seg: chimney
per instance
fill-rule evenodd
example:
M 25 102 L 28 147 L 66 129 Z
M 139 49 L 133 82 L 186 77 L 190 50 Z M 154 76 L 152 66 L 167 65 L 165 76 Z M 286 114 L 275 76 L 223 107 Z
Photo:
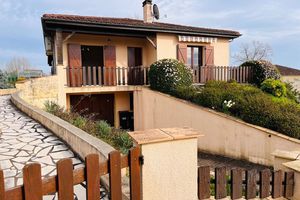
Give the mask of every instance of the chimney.
M 144 19 L 144 23 L 151 23 L 153 22 L 152 7 L 152 0 L 145 0 L 143 3 L 143 7 Z

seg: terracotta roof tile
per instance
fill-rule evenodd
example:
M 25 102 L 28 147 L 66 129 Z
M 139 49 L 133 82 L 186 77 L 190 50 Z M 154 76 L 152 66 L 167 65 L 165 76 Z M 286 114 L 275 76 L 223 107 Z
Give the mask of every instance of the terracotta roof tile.
M 216 29 L 198 27 L 179 25 L 178 24 L 160 23 L 162 22 L 145 23 L 141 20 L 126 18 L 111 18 L 107 17 L 85 16 L 73 15 L 57 14 L 44 14 L 42 18 L 43 20 L 47 20 L 61 22 L 68 22 L 85 23 L 104 25 L 120 26 L 136 28 L 157 29 L 168 31 L 177 31 L 197 33 L 201 34 L 202 33 L 206 33 L 220 35 L 227 35 L 233 37 L 238 37 L 242 34 L 236 31 Z
M 291 68 L 279 65 L 276 65 L 277 68 L 282 76 L 300 76 L 300 71 L 299 69 Z

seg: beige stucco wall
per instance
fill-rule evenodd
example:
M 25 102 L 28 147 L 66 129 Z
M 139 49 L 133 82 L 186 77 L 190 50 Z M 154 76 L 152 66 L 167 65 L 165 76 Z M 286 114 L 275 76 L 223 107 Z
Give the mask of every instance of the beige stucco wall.
M 282 81 L 287 82 L 288 82 L 292 83 L 296 90 L 297 89 L 299 92 L 300 90 L 300 76 L 283 76 L 281 77 Z
M 158 33 L 157 36 L 157 59 L 170 58 L 176 59 L 177 57 L 177 44 L 179 43 L 177 34 L 168 34 Z M 209 43 L 196 43 L 190 42 L 186 43 L 187 45 L 196 46 L 204 46 L 209 45 L 214 46 L 214 61 L 215 65 L 220 66 L 228 66 L 230 62 L 230 43 L 228 39 L 226 39 L 218 38 L 217 42 L 215 43 L 207 44 Z
M 116 48 L 116 62 L 117 66 L 124 67 L 128 67 L 127 47 L 141 47 L 143 52 L 143 65 L 146 66 L 150 66 L 153 61 L 152 59 L 148 59 L 153 54 L 155 55 L 155 49 L 152 45 L 151 49 L 149 45 L 150 43 L 145 38 L 123 37 L 112 36 L 96 35 L 75 34 L 69 39 L 63 43 L 63 57 L 64 63 L 63 61 L 64 66 L 68 66 L 68 54 L 67 45 L 70 43 L 74 43 L 82 45 L 103 46 L 115 46 Z M 64 37 L 67 37 L 67 34 L 64 34 Z
M 117 128 L 119 128 L 120 124 L 119 119 L 119 111 L 129 111 L 130 109 L 130 97 L 128 92 L 118 92 L 116 93 L 115 94 L 114 116 L 115 126 Z
M 159 199 L 164 200 L 176 199 L 197 200 L 197 139 L 189 139 L 187 140 L 181 140 L 142 145 L 142 153 L 144 157 L 144 164 L 142 168 L 142 176 L 143 200 L 155 200 Z
M 187 126 L 198 130 L 205 136 L 198 141 L 198 146 L 199 150 L 240 159 L 245 159 L 249 161 L 261 164 L 269 165 L 273 165 L 273 157 L 271 153 L 278 149 L 285 150 L 300 150 L 300 140 L 293 139 L 270 130 L 249 124 L 215 111 L 201 107 L 185 101 L 177 99 L 161 93 L 155 92 L 146 88 L 141 91 L 134 92 L 134 110 L 135 126 L 136 130 L 141 130 L 157 128 L 178 127 L 182 127 Z
M 23 83 L 16 84 L 17 89 L 20 90 L 20 97 L 28 103 L 32 105 L 40 108 L 44 108 L 44 103 L 47 101 L 51 101 L 58 102 L 58 77 L 56 76 L 47 76 L 49 77 L 45 77 L 34 79 L 29 80 Z

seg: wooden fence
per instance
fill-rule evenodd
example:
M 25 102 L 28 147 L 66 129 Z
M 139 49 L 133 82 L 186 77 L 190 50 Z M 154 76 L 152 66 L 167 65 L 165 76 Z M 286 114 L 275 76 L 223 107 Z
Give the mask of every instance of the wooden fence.
M 93 86 L 112 86 L 133 85 L 148 85 L 149 83 L 148 77 L 149 67 L 137 66 L 139 67 L 102 67 L 90 66 L 86 67 L 85 66 L 81 67 L 66 67 L 67 73 L 67 85 L 70 87 Z
M 194 66 L 190 68 L 194 69 L 193 70 L 193 75 L 194 83 L 205 83 L 210 80 L 225 81 L 235 80 L 239 83 L 248 83 L 251 81 L 252 77 L 252 68 L 250 67 L 241 67 L 221 66 Z
M 216 199 L 221 199 L 229 196 L 233 199 L 239 199 L 243 197 L 247 199 L 259 198 L 263 199 L 272 196 L 272 198 L 276 198 L 283 197 L 288 198 L 293 197 L 294 177 L 294 172 L 286 172 L 284 173 L 281 171 L 272 172 L 268 169 L 261 171 L 258 173 L 254 170 L 246 171 L 244 174 L 242 169 L 233 169 L 228 177 L 226 174 L 226 167 L 215 169 L 215 178 L 212 178 L 210 174 L 210 167 L 198 167 L 198 196 L 200 200 L 207 199 L 214 195 Z
M 99 156 L 95 154 L 88 155 L 85 160 L 85 168 L 81 168 L 73 170 L 72 159 L 66 159 L 60 160 L 57 164 L 57 176 L 47 178 L 42 180 L 41 175 L 41 165 L 37 163 L 26 165 L 23 170 L 23 177 L 24 185 L 11 189 L 5 190 L 3 172 L 4 171 L 0 170 L 0 200 L 41 200 L 44 195 L 49 195 L 58 192 L 58 200 L 73 200 L 74 189 L 74 185 L 82 183 L 86 181 L 86 194 L 87 200 L 100 200 L 100 177 L 109 173 L 110 197 L 111 200 L 122 200 L 121 177 L 121 169 L 129 167 L 130 177 L 130 196 L 131 200 L 141 200 L 141 190 L 140 151 L 140 147 L 136 147 L 131 149 L 129 155 L 121 157 L 120 153 L 118 151 L 114 151 L 109 154 L 109 159 L 103 162 L 99 163 Z

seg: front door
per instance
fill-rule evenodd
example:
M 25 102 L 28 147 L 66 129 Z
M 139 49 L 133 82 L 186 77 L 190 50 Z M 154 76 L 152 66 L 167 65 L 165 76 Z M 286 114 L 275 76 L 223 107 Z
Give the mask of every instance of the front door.
M 203 64 L 203 47 L 199 46 L 188 46 L 187 49 L 187 65 L 193 69 L 193 81 L 196 83 L 200 82 L 200 72 L 201 68 L 200 68 Z
M 142 48 L 136 47 L 128 47 L 128 65 L 129 69 L 128 76 L 128 84 L 131 85 L 142 85 L 143 83 L 143 72 L 141 68 L 143 64 L 142 61 Z
M 81 114 L 82 116 L 86 115 L 94 120 L 104 120 L 106 121 L 113 126 L 114 126 L 114 94 L 98 94 L 96 95 L 71 95 L 70 98 L 70 103 L 72 112 L 76 112 Z

